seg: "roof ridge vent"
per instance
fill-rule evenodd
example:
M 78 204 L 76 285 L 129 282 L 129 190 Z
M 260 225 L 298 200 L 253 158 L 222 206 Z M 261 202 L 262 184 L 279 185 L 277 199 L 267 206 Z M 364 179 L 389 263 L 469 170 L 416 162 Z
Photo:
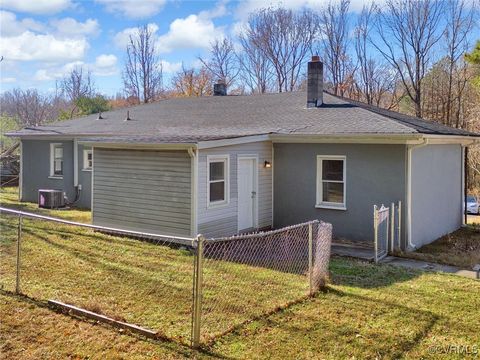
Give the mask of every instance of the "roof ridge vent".
M 125 119 L 125 121 L 129 121 L 132 120 L 129 115 L 129 110 L 127 110 L 127 115 Z
M 102 117 L 102 113 L 100 111 L 98 114 L 97 120 L 101 120 L 105 118 Z

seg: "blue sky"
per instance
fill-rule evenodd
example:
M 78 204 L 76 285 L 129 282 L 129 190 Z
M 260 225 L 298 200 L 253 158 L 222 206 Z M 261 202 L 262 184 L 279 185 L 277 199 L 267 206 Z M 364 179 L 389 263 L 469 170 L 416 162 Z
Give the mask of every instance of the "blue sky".
M 4 58 L 0 65 L 0 90 L 4 91 L 13 87 L 37 88 L 45 92 L 54 90 L 56 81 L 75 66 L 83 66 L 92 72 L 97 87 L 102 94 L 113 95 L 122 89 L 121 74 L 128 35 L 137 25 L 149 24 L 155 32 L 159 57 L 163 62 L 166 81 L 181 67 L 182 61 L 187 66 L 198 66 L 198 56 L 205 55 L 210 43 L 215 39 L 234 35 L 246 20 L 249 13 L 263 7 L 281 4 L 286 7 L 296 9 L 304 7 L 319 9 L 327 0 L 249 0 L 240 2 L 223 0 L 217 1 L 113 0 L 1 0 L 0 5 L 0 53 Z M 353 17 L 368 0 L 353 0 L 351 6 Z

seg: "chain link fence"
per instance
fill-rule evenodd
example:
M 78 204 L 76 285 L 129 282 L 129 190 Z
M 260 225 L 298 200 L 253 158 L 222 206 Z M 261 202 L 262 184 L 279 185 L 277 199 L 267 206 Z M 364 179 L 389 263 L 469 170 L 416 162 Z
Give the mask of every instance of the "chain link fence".
M 203 282 L 202 286 L 203 298 L 201 314 L 202 327 L 201 342 L 208 342 L 217 337 L 252 319 L 280 308 L 312 294 L 325 284 L 328 277 L 328 269 L 332 232 L 332 226 L 323 222 L 314 221 L 301 224 L 272 231 L 215 239 L 205 239 L 203 253 Z
M 312 294 L 327 282 L 332 230 L 331 224 L 314 221 L 277 230 L 217 239 L 171 237 L 96 226 L 35 214 L 0 208 L 0 288 L 6 291 L 21 293 L 41 302 L 52 300 L 71 305 L 123 322 L 140 326 L 153 331 L 155 336 L 197 346 L 207 343 L 257 317 L 270 313 Z

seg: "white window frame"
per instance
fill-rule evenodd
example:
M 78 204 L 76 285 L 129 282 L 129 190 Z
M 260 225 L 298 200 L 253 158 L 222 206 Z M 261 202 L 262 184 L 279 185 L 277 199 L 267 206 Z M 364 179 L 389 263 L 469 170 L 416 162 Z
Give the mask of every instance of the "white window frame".
M 85 171 L 92 171 L 93 165 L 93 149 L 84 149 L 83 152 L 83 166 L 82 170 Z M 90 152 L 92 155 L 92 161 L 91 159 L 92 166 L 89 166 L 88 155 Z
M 64 151 L 64 144 L 62 143 L 50 143 L 50 175 L 49 177 L 53 179 L 63 179 L 63 172 L 62 175 L 58 175 L 54 173 L 55 153 L 55 148 L 58 147 L 62 147 L 62 160 L 63 164 L 64 165 L 64 158 L 65 160 Z M 62 171 L 64 170 L 64 166 L 62 167 Z
M 346 192 L 347 188 L 346 186 L 347 182 L 346 163 L 346 156 L 342 155 L 317 155 L 317 168 L 316 191 L 316 208 L 320 208 L 340 210 L 346 210 Z M 322 168 L 323 170 L 322 164 L 324 160 L 339 160 L 343 161 L 343 181 L 335 181 L 325 180 L 328 182 L 343 183 L 343 203 L 327 202 L 322 200 L 323 198 L 323 177 Z
M 206 184 L 207 186 L 207 208 L 212 208 L 221 207 L 229 204 L 230 200 L 230 155 L 208 155 L 207 158 Z M 224 183 L 225 199 L 220 201 L 210 201 L 210 183 L 222 181 L 223 180 L 210 181 L 210 163 L 214 162 L 224 162 Z

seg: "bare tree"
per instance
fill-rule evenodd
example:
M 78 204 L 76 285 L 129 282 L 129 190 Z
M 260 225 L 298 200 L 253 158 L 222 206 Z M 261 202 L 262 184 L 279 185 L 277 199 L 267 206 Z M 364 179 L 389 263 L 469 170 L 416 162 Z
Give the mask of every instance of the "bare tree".
M 385 9 L 379 9 L 376 24 L 376 28 L 380 41 L 371 43 L 397 71 L 409 97 L 413 101 L 416 116 L 422 117 L 422 81 L 431 59 L 433 48 L 441 38 L 443 34 L 439 29 L 443 4 L 435 0 L 387 0 Z
M 444 122 L 448 125 L 452 124 L 451 116 L 452 110 L 452 97 L 456 64 L 458 61 L 466 51 L 468 45 L 466 41 L 468 33 L 472 30 L 474 23 L 475 3 L 466 5 L 465 0 L 448 0 L 447 7 L 447 25 L 445 31 L 445 37 L 447 49 L 448 73 L 448 85 L 446 108 L 446 112 Z M 456 126 L 458 127 L 458 118 L 457 116 Z
M 273 76 L 271 64 L 264 51 L 257 46 L 254 39 L 251 38 L 248 33 L 243 33 L 239 35 L 239 41 L 242 47 L 242 52 L 238 55 L 238 59 L 240 70 L 240 75 L 242 82 L 246 84 L 250 92 L 255 93 L 263 93 L 271 91 L 272 86 L 271 82 Z
M 73 103 L 80 97 L 89 97 L 95 95 L 95 87 L 94 82 L 92 79 L 91 73 L 89 70 L 85 71 L 82 66 L 73 68 L 61 81 L 59 85 L 61 92 L 65 98 Z
M 298 12 L 281 8 L 269 8 L 250 15 L 246 35 L 258 49 L 262 51 L 271 64 L 279 92 L 295 90 L 298 85 L 300 75 L 307 56 L 312 52 L 312 47 L 318 35 L 318 23 L 316 15 L 312 11 L 306 10 Z
M 233 42 L 229 39 L 225 38 L 222 40 L 216 40 L 211 44 L 210 53 L 210 58 L 208 59 L 199 58 L 204 67 L 209 71 L 214 78 L 224 81 L 227 86 L 227 89 L 233 84 L 239 73 L 238 59 L 235 53 Z
M 182 69 L 176 73 L 172 80 L 174 96 L 184 96 L 186 97 L 211 95 L 213 88 L 213 81 L 210 72 L 204 67 L 198 70 L 191 68 L 186 68 L 182 63 Z
M 157 57 L 156 52 L 153 31 L 146 25 L 137 28 L 137 33 L 129 36 L 129 43 L 127 47 L 127 57 L 123 74 L 124 85 L 127 96 L 137 98 L 139 102 L 148 103 L 156 99 L 162 90 L 162 84 L 163 76 L 161 63 Z
M 4 92 L 0 97 L 0 104 L 2 115 L 13 117 L 20 127 L 26 127 L 37 126 L 49 121 L 57 120 L 62 109 L 66 107 L 65 103 L 59 99 L 39 93 L 37 89 L 31 89 L 23 90 L 18 88 L 12 89 L 14 90 Z
M 370 52 L 370 45 L 371 40 L 370 35 L 371 28 L 373 24 L 374 10 L 375 8 L 373 4 L 369 6 L 364 6 L 358 18 L 354 33 L 354 42 L 356 55 L 358 63 L 356 74 L 356 82 L 358 85 L 358 100 L 364 101 L 369 104 L 384 107 L 391 108 L 396 105 L 393 94 L 397 91 L 395 89 L 398 79 L 396 72 L 387 64 L 383 64 L 372 56 Z
M 348 13 L 350 4 L 350 0 L 341 0 L 338 4 L 329 3 L 320 13 L 320 18 L 322 37 L 322 42 L 321 51 L 325 65 L 330 75 L 333 86 L 333 90 L 336 95 L 344 95 L 346 88 L 346 81 L 351 75 L 353 71 L 347 51 L 349 44 L 349 22 Z M 369 19 L 364 16 L 363 21 L 369 21 Z

